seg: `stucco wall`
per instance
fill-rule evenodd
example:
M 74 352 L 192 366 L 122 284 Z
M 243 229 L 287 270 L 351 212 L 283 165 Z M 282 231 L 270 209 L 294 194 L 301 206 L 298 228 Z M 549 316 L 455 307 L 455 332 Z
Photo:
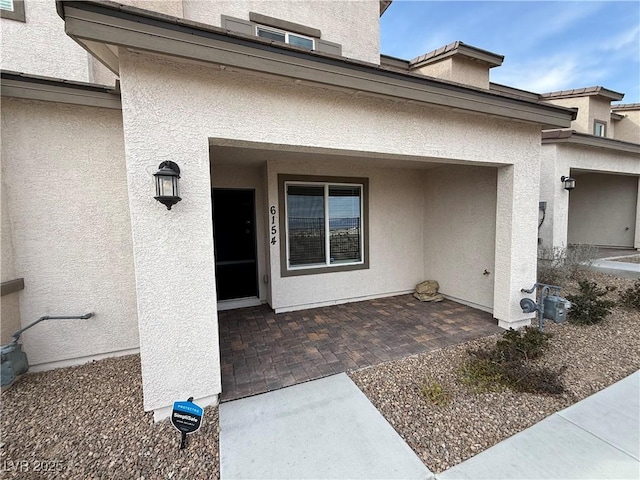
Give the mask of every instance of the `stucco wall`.
M 518 305 L 521 286 L 534 283 L 536 258 L 535 239 L 540 126 L 527 124 L 314 87 L 243 72 L 238 73 L 120 49 L 123 111 L 138 297 L 138 316 L 141 332 L 145 409 L 155 409 L 166 406 L 194 386 L 193 396 L 219 393 L 219 364 L 215 347 L 217 341 L 208 141 L 253 142 L 277 149 L 316 150 L 320 149 L 368 158 L 505 165 L 498 178 L 499 196 L 495 277 L 501 295 L 495 295 L 494 314 L 506 321 L 526 319 Z M 152 199 L 151 176 L 162 160 L 174 160 L 182 168 L 182 201 L 169 213 Z M 156 298 L 169 273 L 174 294 L 160 304 Z M 271 247 L 271 271 L 279 267 L 279 245 Z M 396 195 L 401 195 L 401 185 L 397 184 Z M 178 344 L 170 338 L 181 338 Z
M 38 75 L 82 81 L 89 81 L 89 64 L 87 52 L 65 34 L 63 21 L 56 12 L 55 1 L 25 0 L 25 10 L 26 22 L 22 22 L 0 18 L 2 53 L 0 57 L 0 64 L 2 69 Z
M 583 173 L 599 173 L 631 175 L 636 176 L 640 175 L 640 159 L 638 155 L 609 149 L 597 148 L 565 143 L 551 143 L 542 146 L 540 181 L 540 201 L 548 201 L 547 212 L 545 222 L 541 228 L 539 234 L 543 240 L 543 247 L 566 247 L 568 241 L 569 197 L 581 188 L 580 181 L 577 181 L 575 190 L 570 193 L 563 189 L 563 184 L 560 180 L 561 176 L 565 176 Z M 639 217 L 636 213 L 636 224 Z
M 2 282 L 10 281 L 16 279 L 12 233 L 7 194 L 7 186 L 5 183 L 4 163 L 0 156 L 0 166 L 2 171 L 1 188 L 1 269 L 0 273 Z M 0 319 L 0 340 L 3 345 L 7 343 L 11 340 L 11 334 L 20 329 L 19 292 L 16 292 L 3 296 L 0 301 L 1 306 Z
M 138 347 L 135 287 L 121 117 L 119 111 L 32 101 L 2 98 L 2 144 L 3 188 L 6 184 L 12 238 L 15 251 L 15 275 L 25 278 L 25 288 L 21 293 L 20 307 L 23 326 L 44 315 L 77 315 L 95 311 L 95 317 L 87 320 L 64 320 L 44 322 L 25 332 L 22 338 L 31 364 L 35 366 L 52 362 L 79 363 L 99 354 L 114 354 Z
M 579 133 L 594 134 L 594 121 L 598 120 L 606 123 L 607 125 L 605 133 L 607 138 L 613 138 L 613 129 L 611 125 L 610 112 L 611 100 L 595 96 L 585 96 L 583 97 L 567 98 L 547 100 L 548 103 L 571 108 L 578 108 L 577 118 L 571 123 L 571 128 Z
M 423 172 L 419 170 L 373 168 L 364 161 L 341 162 L 329 160 L 307 162 L 303 153 L 299 161 L 269 161 L 268 169 L 270 205 L 276 206 L 278 215 L 284 215 L 284 207 L 278 203 L 278 174 L 323 175 L 349 177 L 365 177 L 369 179 L 369 244 L 370 268 L 346 272 L 332 272 L 313 275 L 304 275 L 282 278 L 280 268 L 280 244 L 282 232 L 278 238 L 278 244 L 271 247 L 272 276 L 272 306 L 277 312 L 360 299 L 407 292 L 413 290 L 416 284 L 423 280 L 424 263 L 422 214 L 423 210 Z
M 568 244 L 586 244 L 623 247 L 634 247 L 634 242 L 638 185 L 638 177 L 632 176 L 609 175 L 594 173 L 574 173 L 577 187 L 571 192 L 569 201 Z
M 341 44 L 343 56 L 377 64 L 380 64 L 379 23 L 379 2 L 375 0 L 357 0 L 353 1 L 317 0 L 312 3 L 292 0 L 237 0 L 209 2 L 198 0 L 184 0 L 184 16 L 188 19 L 220 27 L 221 23 L 221 14 L 242 19 L 249 20 L 249 12 L 253 12 L 321 30 L 321 39 Z
M 425 199 L 424 222 L 424 263 L 425 279 L 434 279 L 439 282 L 441 293 L 489 311 L 493 311 L 496 220 L 496 202 L 497 174 L 496 169 L 464 166 L 449 166 L 427 171 L 424 189 Z
M 634 111 L 628 110 L 617 112 L 625 116 L 623 119 L 615 122 L 614 139 L 635 143 L 640 143 L 640 109 Z
M 423 66 L 417 70 L 420 73 L 432 77 L 446 80 L 485 89 L 489 89 L 489 69 L 486 65 L 461 58 L 455 58 L 451 57 L 441 61 Z

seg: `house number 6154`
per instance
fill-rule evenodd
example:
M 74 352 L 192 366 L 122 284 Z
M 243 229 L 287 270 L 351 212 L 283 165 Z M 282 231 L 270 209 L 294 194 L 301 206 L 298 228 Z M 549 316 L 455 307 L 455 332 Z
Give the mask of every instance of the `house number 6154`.
M 271 219 L 270 223 L 271 227 L 271 242 L 270 240 L 271 245 L 275 245 L 277 241 L 277 237 L 276 216 L 276 207 L 271 205 L 270 210 L 270 215 Z

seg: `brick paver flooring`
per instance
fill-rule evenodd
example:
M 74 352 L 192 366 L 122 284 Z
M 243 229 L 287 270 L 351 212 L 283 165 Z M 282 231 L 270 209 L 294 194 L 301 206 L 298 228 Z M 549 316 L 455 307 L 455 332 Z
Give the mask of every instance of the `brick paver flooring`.
M 415 300 L 411 294 L 287 313 L 276 314 L 267 306 L 219 312 L 222 383 L 222 402 L 273 390 L 310 380 L 444 347 L 501 331 L 490 314 L 448 300 L 438 303 L 423 303 Z

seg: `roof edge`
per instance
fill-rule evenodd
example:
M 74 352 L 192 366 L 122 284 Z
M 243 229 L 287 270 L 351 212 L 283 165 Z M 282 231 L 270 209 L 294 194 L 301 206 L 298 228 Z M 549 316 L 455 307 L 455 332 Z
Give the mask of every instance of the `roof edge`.
M 544 130 L 542 133 L 542 144 L 563 143 L 568 143 L 585 146 L 600 148 L 610 149 L 624 152 L 640 154 L 640 144 L 603 137 L 581 133 L 575 131 L 570 129 L 556 129 L 552 130 Z
M 461 41 L 456 41 L 432 51 L 419 56 L 409 61 L 410 68 L 418 68 L 425 65 L 443 60 L 453 56 L 461 56 L 469 59 L 487 64 L 491 68 L 502 65 L 504 60 L 504 56 L 466 44 Z
M 550 92 L 540 94 L 540 98 L 544 100 L 590 96 L 601 96 L 614 101 L 619 101 L 624 97 L 624 93 L 620 93 L 600 86 L 593 86 L 591 87 L 587 87 L 567 90 Z

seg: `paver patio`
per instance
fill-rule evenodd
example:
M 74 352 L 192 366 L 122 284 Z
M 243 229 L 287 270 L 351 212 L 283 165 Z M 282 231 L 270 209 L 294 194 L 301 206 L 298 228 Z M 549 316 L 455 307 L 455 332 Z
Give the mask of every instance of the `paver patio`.
M 255 307 L 219 312 L 220 345 L 222 380 L 222 402 L 282 388 L 306 381 L 368 366 L 414 354 L 430 351 L 502 331 L 490 314 L 448 300 L 438 303 L 421 303 L 409 295 L 392 297 L 287 313 L 276 314 L 266 305 Z

